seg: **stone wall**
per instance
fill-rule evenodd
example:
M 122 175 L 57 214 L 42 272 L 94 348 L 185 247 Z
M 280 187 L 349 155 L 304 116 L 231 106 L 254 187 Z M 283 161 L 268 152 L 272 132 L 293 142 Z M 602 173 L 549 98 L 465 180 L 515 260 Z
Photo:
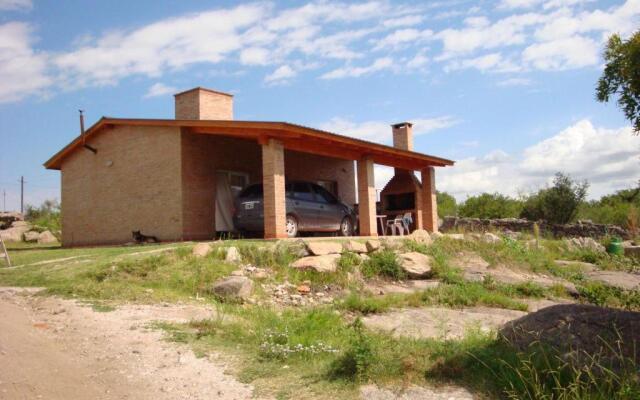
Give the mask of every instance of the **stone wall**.
M 524 219 L 509 218 L 501 219 L 487 219 L 449 217 L 444 218 L 443 224 L 440 229 L 444 232 L 459 230 L 474 232 L 493 231 L 508 231 L 532 233 L 535 222 Z M 597 224 L 590 221 L 579 221 L 576 223 L 561 225 L 557 224 L 550 224 L 544 221 L 539 221 L 538 223 L 542 235 L 550 234 L 556 237 L 586 237 L 599 238 L 608 235 L 619 236 L 626 240 L 631 238 L 630 233 L 621 227 L 613 225 Z

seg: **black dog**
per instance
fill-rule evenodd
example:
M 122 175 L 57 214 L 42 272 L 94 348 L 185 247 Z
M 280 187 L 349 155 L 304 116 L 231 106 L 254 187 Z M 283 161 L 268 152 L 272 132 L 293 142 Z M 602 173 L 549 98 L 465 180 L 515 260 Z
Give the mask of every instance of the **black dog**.
M 158 238 L 154 236 L 150 236 L 142 234 L 140 230 L 136 231 L 132 231 L 132 236 L 135 242 L 138 243 L 159 243 L 159 242 Z

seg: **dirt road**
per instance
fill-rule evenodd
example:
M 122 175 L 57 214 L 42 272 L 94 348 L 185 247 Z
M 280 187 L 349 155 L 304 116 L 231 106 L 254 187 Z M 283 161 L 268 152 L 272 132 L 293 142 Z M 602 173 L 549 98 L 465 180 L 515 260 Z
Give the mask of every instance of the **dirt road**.
M 225 363 L 214 357 L 198 359 L 187 347 L 161 340 L 163 333 L 146 328 L 150 322 L 161 320 L 170 321 L 183 321 L 210 316 L 214 313 L 204 307 L 181 305 L 123 306 L 112 312 L 94 312 L 91 307 L 72 301 L 34 295 L 22 289 L 0 288 L 0 399 L 66 399 L 225 399 L 252 399 L 252 388 L 225 374 Z

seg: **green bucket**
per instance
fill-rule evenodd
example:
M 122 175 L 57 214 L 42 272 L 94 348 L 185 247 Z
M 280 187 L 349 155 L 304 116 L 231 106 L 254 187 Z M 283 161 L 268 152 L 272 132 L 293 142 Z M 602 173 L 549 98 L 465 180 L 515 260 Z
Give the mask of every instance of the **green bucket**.
M 620 237 L 614 237 L 609 244 L 606 249 L 609 254 L 622 255 L 624 255 L 624 250 L 622 240 Z

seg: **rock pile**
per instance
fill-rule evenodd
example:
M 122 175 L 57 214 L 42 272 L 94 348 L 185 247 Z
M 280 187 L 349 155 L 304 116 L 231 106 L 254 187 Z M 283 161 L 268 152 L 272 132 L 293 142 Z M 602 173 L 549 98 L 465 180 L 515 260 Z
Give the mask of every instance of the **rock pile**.
M 535 222 L 537 223 L 542 233 L 549 233 L 556 237 L 583 237 L 600 238 L 608 235 L 619 236 L 625 239 L 629 239 L 632 235 L 626 230 L 618 226 L 614 225 L 597 224 L 590 221 L 580 221 L 570 224 L 551 224 L 544 221 L 531 221 L 524 219 L 511 218 L 495 219 L 463 218 L 448 216 L 444 218 L 441 230 L 445 232 L 454 230 L 461 230 L 469 232 L 501 231 L 524 232 L 532 233 Z
M 29 222 L 23 220 L 21 214 L 17 213 L 2 213 L 3 218 L 0 218 L 0 234 L 5 242 L 23 242 L 43 244 L 53 244 L 58 243 L 58 239 L 51 231 L 32 226 Z
M 293 262 L 290 267 L 301 270 L 312 270 L 323 273 L 330 273 L 336 271 L 338 261 L 344 251 L 352 252 L 360 255 L 361 258 L 366 258 L 368 253 L 376 251 L 381 248 L 381 242 L 377 240 L 368 240 L 364 243 L 352 240 L 342 243 L 339 241 L 307 241 L 303 242 L 306 247 L 306 255 Z

